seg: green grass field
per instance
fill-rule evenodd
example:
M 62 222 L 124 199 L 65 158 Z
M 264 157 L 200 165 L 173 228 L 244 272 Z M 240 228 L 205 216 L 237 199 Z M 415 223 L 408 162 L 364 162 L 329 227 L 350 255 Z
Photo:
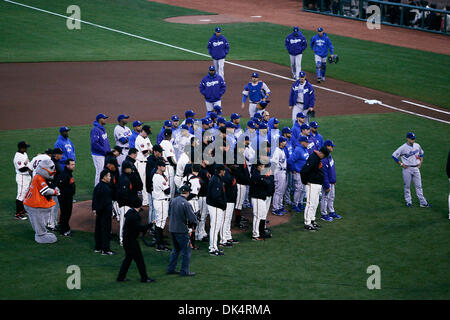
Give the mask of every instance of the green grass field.
M 447 198 L 449 189 L 445 168 L 450 138 L 448 125 L 408 115 L 395 113 L 391 114 L 317 117 L 322 135 L 334 141 L 337 172 L 336 209 L 345 218 L 331 223 L 322 222 L 323 229 L 315 234 L 303 231 L 303 216 L 296 213 L 289 223 L 273 228 L 274 238 L 262 243 L 252 242 L 248 233 L 240 235 L 241 244 L 227 250 L 225 257 L 209 257 L 205 243 L 201 243 L 201 251 L 193 252 L 191 269 L 199 274 L 193 279 L 183 279 L 164 275 L 169 255 L 143 246 L 148 273 L 158 281 L 149 287 L 138 282 L 138 273 L 133 263 L 128 275 L 130 283 L 120 284 L 114 281 L 123 257 L 123 250 L 114 241 L 111 248 L 121 254 L 112 257 L 93 255 L 93 234 L 76 231 L 73 238 L 60 238 L 56 245 L 36 245 L 29 221 L 14 221 L 16 185 L 12 161 L 18 140 L 25 139 L 32 145 L 29 151 L 30 158 L 53 144 L 58 134 L 58 128 L 0 131 L 0 176 L 4 177 L 0 195 L 0 289 L 0 299 L 183 299 L 188 296 L 192 299 L 449 299 L 450 233 Z M 200 59 L 195 56 L 83 25 L 81 31 L 67 31 L 63 19 L 0 2 L 0 36 L 4 45 L 0 46 L 0 62 L 41 61 L 141 59 Z M 347 58 L 334 68 L 329 68 L 330 76 L 448 107 L 448 71 L 421 83 L 421 91 L 409 84 L 417 82 L 416 74 L 407 68 L 407 62 L 414 62 L 415 70 L 428 70 L 433 64 L 448 65 L 448 57 L 440 55 L 332 36 L 335 44 Z M 91 1 L 77 1 L 82 9 L 82 19 L 203 52 L 212 27 L 171 24 L 163 22 L 161 18 L 199 12 L 140 1 Z M 263 23 L 224 25 L 224 32 L 236 47 L 229 59 L 261 59 L 283 64 L 288 62 L 281 40 L 291 28 Z M 391 159 L 392 152 L 404 141 L 405 133 L 412 130 L 425 151 L 425 159 L 421 171 L 425 197 L 434 205 L 431 209 L 420 209 L 413 189 L 414 208 L 404 207 L 401 170 Z M 77 185 L 76 200 L 90 199 L 93 186 L 94 168 L 89 150 L 90 125 L 71 128 L 70 136 L 75 145 L 77 157 L 76 179 Z M 367 290 L 367 270 L 371 264 L 381 267 L 381 290 Z M 68 265 L 78 265 L 81 269 L 81 290 L 67 290 Z M 62 13 L 72 1 L 23 1 L 32 5 Z M 254 39 L 247 40 L 241 29 L 255 31 L 271 50 L 257 50 L 261 44 Z M 312 56 L 309 52 L 304 59 L 305 69 L 312 71 Z M 154 142 L 162 124 L 151 121 Z M 108 136 L 112 138 L 113 124 L 107 124 Z M 280 127 L 290 124 L 290 120 L 282 120 Z M 388 65 L 380 66 L 381 61 L 386 61 Z
M 0 37 L 2 41 L 0 48 L 0 62 L 70 61 L 103 60 L 204 60 L 204 57 L 176 50 L 84 24 L 81 25 L 81 30 L 67 30 L 65 19 L 0 1 Z M 443 55 L 343 37 L 329 34 L 336 51 L 341 59 L 339 64 L 327 67 L 327 76 L 387 92 L 450 108 L 450 101 L 448 97 L 450 72 L 450 56 Z M 76 4 L 80 7 L 82 20 L 207 54 L 206 44 L 213 31 L 213 25 L 192 25 L 168 23 L 162 20 L 168 17 L 183 15 L 206 14 L 203 12 L 153 3 L 143 0 L 126 1 L 122 0 L 79 0 L 75 2 L 71 0 L 42 0 L 38 1 L 23 0 L 19 2 L 64 15 L 69 5 Z M 284 39 L 291 31 L 290 27 L 266 23 L 238 23 L 223 25 L 223 31 L 230 43 L 231 49 L 227 60 L 265 60 L 284 65 L 289 65 L 289 58 L 284 46 Z M 312 51 L 308 48 L 304 54 L 302 65 L 306 71 L 316 72 Z M 305 30 L 304 34 L 309 41 L 315 33 Z

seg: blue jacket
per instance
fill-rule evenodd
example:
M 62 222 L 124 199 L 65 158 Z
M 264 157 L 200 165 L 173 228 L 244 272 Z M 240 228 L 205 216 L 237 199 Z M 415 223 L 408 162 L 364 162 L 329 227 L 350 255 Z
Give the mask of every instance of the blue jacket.
M 139 133 L 134 130 L 133 129 L 131 136 L 129 138 L 129 147 L 131 148 L 135 148 L 135 143 L 136 139 L 139 134 Z
M 306 137 L 308 138 L 308 145 L 306 148 L 309 154 L 312 154 L 314 150 L 320 150 L 315 148 L 317 148 L 315 141 L 311 135 L 310 135 Z M 298 139 L 293 142 L 294 148 L 295 149 L 302 147 Z M 300 135 L 299 136 L 300 138 Z
M 225 58 L 229 51 L 229 44 L 226 38 L 222 35 L 221 34 L 218 38 L 215 33 L 214 33 L 212 37 L 209 40 L 207 47 L 209 53 L 214 60 L 217 60 Z
M 315 134 L 314 136 L 312 132 L 311 132 L 310 136 L 311 136 L 315 144 L 315 148 L 314 149 L 318 150 L 322 147 L 324 142 L 323 138 L 321 134 L 317 132 L 316 136 Z
M 164 124 L 160 131 L 158 135 L 157 136 L 157 141 L 156 139 L 157 144 L 158 144 L 162 143 L 160 142 L 164 140 L 164 133 L 165 129 Z M 174 135 L 172 131 L 172 133 L 172 138 Z
M 303 52 L 307 47 L 307 41 L 304 35 L 299 31 L 297 35 L 297 36 L 292 33 L 287 36 L 285 40 L 285 46 L 290 55 L 295 55 L 302 54 Z
M 91 130 L 91 155 L 105 156 L 107 152 L 111 151 L 110 145 L 105 128 L 102 126 L 96 121 L 94 121 L 93 125 L 94 125 L 92 129 Z
M 262 89 L 263 85 L 263 81 L 257 81 L 259 82 L 255 85 L 251 82 L 247 83 L 244 87 L 244 89 L 242 101 L 244 103 L 246 102 L 247 96 L 244 92 L 247 93 L 248 91 L 248 95 L 250 102 L 258 103 L 259 102 L 264 98 L 268 98 L 270 94 L 270 92 L 266 92 Z
M 222 97 L 226 90 L 226 86 L 225 82 L 221 76 L 216 73 L 212 76 L 208 73 L 201 81 L 199 87 L 200 93 L 204 96 L 206 101 L 212 103 L 219 101 Z
M 285 148 L 282 150 L 285 152 L 287 163 L 287 169 L 288 171 L 292 171 L 292 165 L 289 161 L 289 160 L 292 156 L 294 152 L 294 147 L 292 142 L 293 140 L 291 139 L 293 138 L 289 139 L 287 143 Z
M 292 127 L 291 130 L 291 140 L 293 144 L 293 145 L 295 149 L 295 145 L 296 145 L 301 134 L 301 129 L 299 123 L 296 121 Z
M 310 45 L 311 49 L 313 50 L 315 54 L 323 58 L 327 56 L 328 54 L 328 49 L 332 55 L 333 53 L 333 46 L 330 40 L 326 34 L 325 32 L 321 38 L 317 33 L 312 39 L 311 38 Z
M 288 159 L 288 163 L 290 162 L 292 172 L 293 171 L 300 172 L 302 168 L 305 164 L 310 154 L 307 149 L 302 146 L 298 146 L 300 147 L 296 147 L 294 151 L 292 156 Z
M 330 186 L 330 184 L 335 184 L 336 182 L 336 176 L 335 165 L 334 160 L 330 154 L 329 156 L 323 159 L 322 158 L 322 163 L 324 175 L 324 180 L 323 185 L 324 189 L 328 189 Z
M 60 163 L 64 168 L 65 162 L 66 160 L 70 158 L 74 160 L 76 160 L 75 155 L 75 149 L 73 145 L 73 144 L 69 138 L 65 138 L 61 135 L 59 135 L 57 140 L 54 145 L 54 148 L 59 148 L 64 151 L 61 159 Z
M 309 108 L 313 108 L 315 103 L 315 97 L 314 90 L 312 86 L 307 79 L 303 89 L 301 93 L 300 90 L 300 80 L 298 80 L 292 84 L 289 100 L 289 106 L 293 106 L 296 104 L 297 100 L 298 94 L 303 94 L 303 110 L 305 110 Z

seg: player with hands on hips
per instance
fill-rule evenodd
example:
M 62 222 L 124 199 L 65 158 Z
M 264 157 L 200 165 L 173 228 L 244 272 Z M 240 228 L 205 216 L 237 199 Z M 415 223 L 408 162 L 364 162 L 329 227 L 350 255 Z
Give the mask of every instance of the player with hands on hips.
M 407 142 L 399 147 L 392 155 L 393 160 L 403 168 L 404 196 L 407 207 L 412 207 L 412 201 L 410 189 L 411 180 L 414 182 L 416 193 L 420 203 L 420 207 L 431 207 L 423 195 L 420 168 L 423 162 L 424 153 L 420 145 L 415 142 L 416 137 L 413 132 L 408 132 L 406 136 Z
M 225 58 L 228 53 L 230 48 L 227 39 L 221 33 L 221 28 L 216 26 L 215 32 L 209 40 L 207 47 L 209 53 L 212 57 L 214 66 L 220 76 L 224 79 L 224 66 Z
M 224 80 L 220 75 L 216 73 L 216 69 L 212 64 L 209 68 L 208 76 L 207 74 L 201 81 L 199 85 L 199 89 L 201 94 L 205 97 L 205 103 L 207 111 L 213 111 L 215 105 L 221 106 L 221 101 L 222 97 L 226 90 L 226 84 Z
M 310 44 L 311 49 L 314 51 L 314 55 L 316 67 L 317 77 L 317 82 L 325 81 L 325 76 L 327 59 L 328 51 L 330 51 L 332 59 L 334 57 L 333 46 L 331 42 L 326 33 L 324 33 L 323 28 L 319 27 L 317 30 L 318 34 L 317 34 L 311 39 Z
M 285 42 L 285 46 L 290 56 L 290 62 L 292 74 L 294 79 L 298 81 L 300 71 L 302 71 L 301 65 L 302 59 L 302 55 L 303 51 L 307 48 L 307 41 L 303 34 L 302 34 L 297 26 L 293 26 L 293 32 L 286 37 Z
M 249 100 L 249 113 L 251 119 L 257 111 L 257 106 L 261 101 L 265 101 L 270 97 L 271 92 L 268 86 L 263 81 L 259 80 L 259 74 L 254 71 L 251 75 L 251 82 L 248 82 L 244 87 L 241 107 L 243 110 L 248 96 Z
M 294 82 L 291 88 L 289 100 L 289 107 L 292 112 L 292 119 L 294 123 L 297 118 L 297 114 L 300 112 L 306 116 L 307 120 L 306 122 L 309 123 L 309 113 L 314 111 L 315 99 L 315 95 L 314 90 L 312 86 L 306 78 L 306 73 L 302 71 L 299 73 L 300 79 Z

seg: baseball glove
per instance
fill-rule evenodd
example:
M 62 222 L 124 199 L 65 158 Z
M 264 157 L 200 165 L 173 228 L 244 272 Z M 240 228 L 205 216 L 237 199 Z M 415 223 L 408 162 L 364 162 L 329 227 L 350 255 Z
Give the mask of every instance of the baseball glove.
M 313 118 L 315 117 L 315 110 L 311 110 L 313 111 L 308 111 L 307 114 L 308 117 Z

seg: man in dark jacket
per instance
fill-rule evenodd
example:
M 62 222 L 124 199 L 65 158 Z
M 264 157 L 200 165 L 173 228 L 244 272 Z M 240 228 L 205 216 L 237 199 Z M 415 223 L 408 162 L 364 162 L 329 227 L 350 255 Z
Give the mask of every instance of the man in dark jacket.
M 95 252 L 100 252 L 104 255 L 113 255 L 116 253 L 110 250 L 111 223 L 112 215 L 112 193 L 110 185 L 111 176 L 108 170 L 104 169 L 100 174 L 100 182 L 95 186 L 93 194 L 92 207 L 93 212 L 96 216 L 95 233 Z
M 125 214 L 132 206 L 131 204 L 136 202 L 137 199 L 139 199 L 138 192 L 142 190 L 142 182 L 139 175 L 137 171 L 133 172 L 133 165 L 131 161 L 124 161 L 122 164 L 122 173 L 119 179 L 119 184 L 118 191 L 117 195 L 119 208 L 120 218 L 120 230 L 119 235 L 121 246 L 123 243 L 123 228 L 125 220 Z
M 324 179 L 324 174 L 321 160 L 329 155 L 329 150 L 324 145 L 319 151 L 315 150 L 309 157 L 306 163 L 302 168 L 300 173 L 302 182 L 306 186 L 307 202 L 304 214 L 304 219 L 305 229 L 309 231 L 317 231 L 320 226 L 315 221 L 315 216 L 319 201 L 319 197 Z
M 75 166 L 75 161 L 70 158 L 66 160 L 64 169 L 60 175 L 58 176 L 57 185 L 60 190 L 60 194 L 58 197 L 58 201 L 60 206 L 60 210 L 59 231 L 61 235 L 67 236 L 71 236 L 71 232 L 69 224 L 69 221 L 72 213 L 73 199 L 76 189 L 75 182 L 73 177 L 73 173 Z
M 143 225 L 141 223 L 141 218 L 139 212 L 143 202 L 138 198 L 129 203 L 131 207 L 125 215 L 125 223 L 123 232 L 124 238 L 123 246 L 125 251 L 125 257 L 122 263 L 117 279 L 118 282 L 129 281 L 125 277 L 132 261 L 134 260 L 137 266 L 141 278 L 141 282 L 148 283 L 154 282 L 155 280 L 148 277 L 144 260 L 140 246 L 137 240 L 140 233 L 145 233 L 150 228 L 151 224 Z
M 153 176 L 157 169 L 157 163 L 159 160 L 163 160 L 162 156 L 163 148 L 158 144 L 153 146 L 152 154 L 147 158 L 146 169 L 146 188 L 149 204 L 149 221 L 156 223 L 156 213 L 153 206 L 152 192 L 153 190 Z
M 119 216 L 118 194 L 119 182 L 120 174 L 118 161 L 114 155 L 112 155 L 109 157 L 107 156 L 105 160 L 105 169 L 109 171 L 111 176 L 110 185 L 112 193 L 113 207 L 113 217 Z
M 262 171 L 265 169 L 265 165 L 258 160 L 256 164 L 252 166 L 251 181 L 249 192 L 249 196 L 251 200 L 253 208 L 253 230 L 252 239 L 256 241 L 260 241 L 264 240 L 265 230 L 265 218 L 267 213 L 266 204 L 266 200 L 268 192 L 268 177 L 271 171 L 267 172 L 268 176 L 264 175 Z
M 236 179 L 233 173 L 234 170 L 236 170 L 237 165 L 233 164 L 229 164 L 225 166 L 225 174 L 223 180 L 225 187 L 225 193 L 227 202 L 227 206 L 225 212 L 224 218 L 224 222 L 220 231 L 221 235 L 220 247 L 231 247 L 235 244 L 239 244 L 239 240 L 233 240 L 231 233 L 231 223 L 232 219 L 237 196 L 237 190 Z
M 198 221 L 191 205 L 187 199 L 191 191 L 189 185 L 184 185 L 180 187 L 181 195 L 175 198 L 170 202 L 169 211 L 169 228 L 174 246 L 170 257 L 169 264 L 166 271 L 167 274 L 179 274 L 181 276 L 194 276 L 195 272 L 190 272 L 189 268 L 191 253 L 191 247 L 188 242 L 190 238 L 189 234 L 192 227 L 198 224 Z M 181 252 L 182 258 L 180 273 L 175 270 L 178 261 L 178 257 Z
M 208 190 L 206 200 L 208 206 L 208 210 L 210 218 L 210 231 L 209 235 L 210 241 L 209 252 L 211 256 L 215 256 L 224 255 L 223 252 L 218 249 L 217 244 L 217 240 L 219 232 L 222 228 L 224 221 L 224 212 L 227 206 L 227 202 L 225 192 L 225 188 L 223 180 L 225 173 L 225 169 L 224 165 L 220 164 L 215 166 L 215 173 L 209 182 L 208 186 Z M 223 238 L 223 234 L 221 234 L 221 241 Z

